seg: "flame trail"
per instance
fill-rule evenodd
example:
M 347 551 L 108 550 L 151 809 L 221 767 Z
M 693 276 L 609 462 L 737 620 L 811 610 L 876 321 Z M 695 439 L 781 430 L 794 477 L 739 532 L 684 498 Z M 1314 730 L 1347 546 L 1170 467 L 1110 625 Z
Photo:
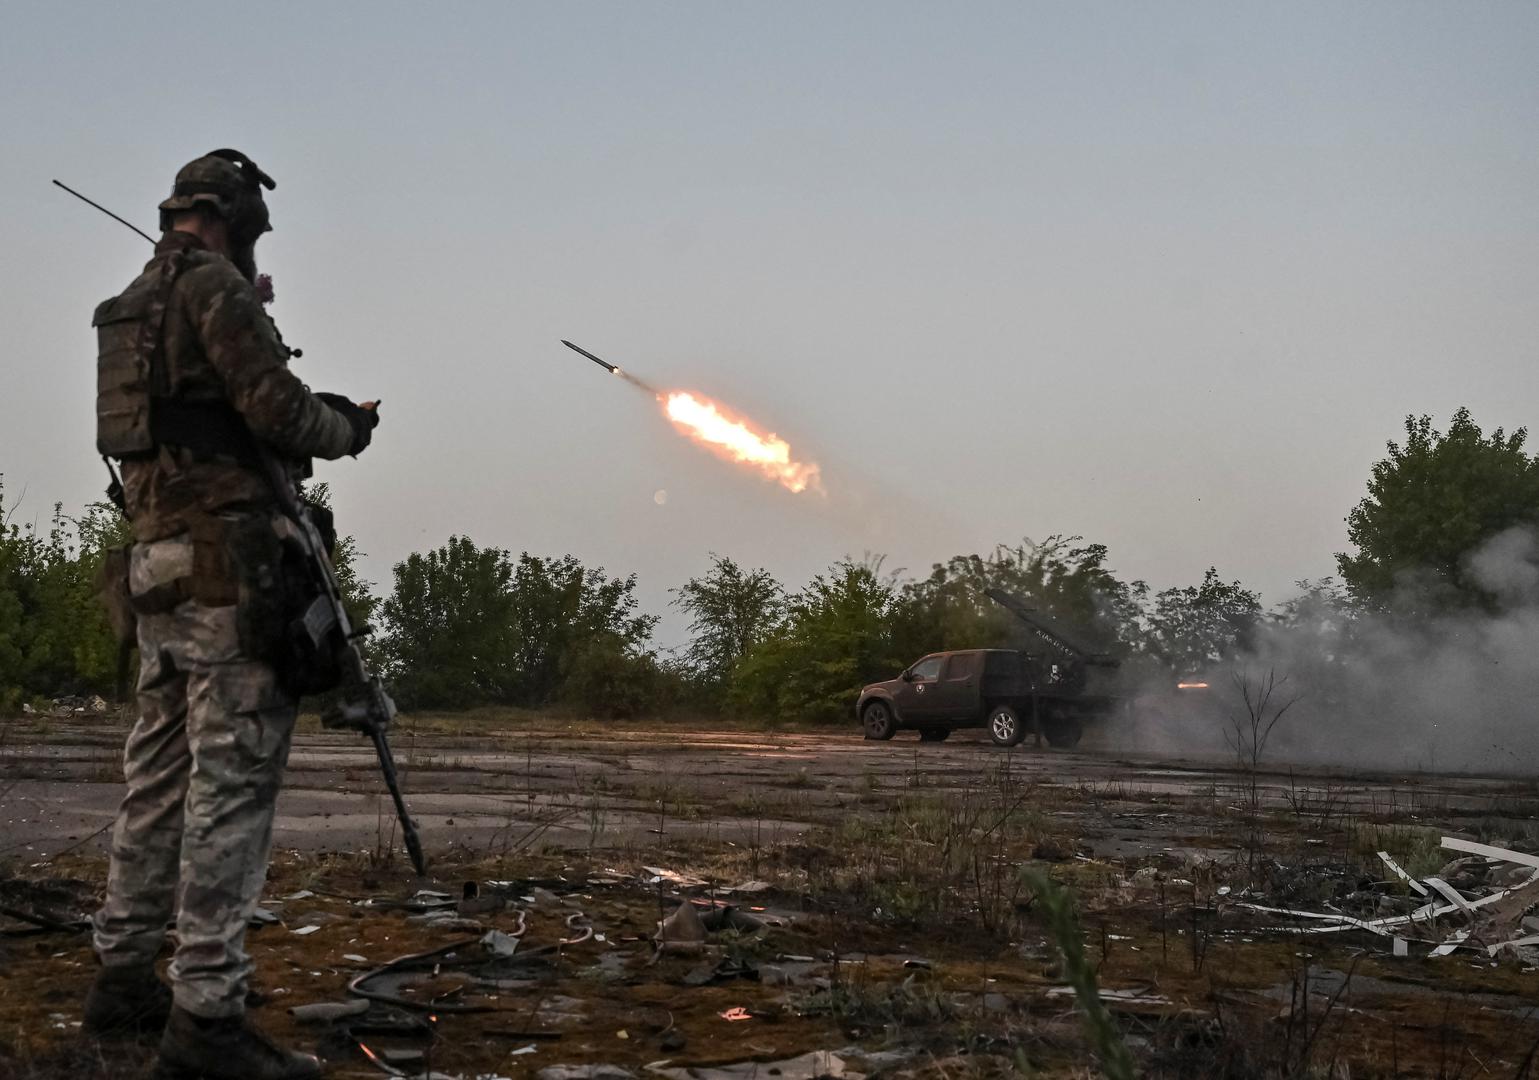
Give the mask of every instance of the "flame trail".
M 668 417 L 679 431 L 725 460 L 752 466 L 793 493 L 800 493 L 809 489 L 823 494 L 819 465 L 793 460 L 788 442 L 771 433 L 759 433 L 745 420 L 735 416 L 710 399 L 685 391 L 672 391 L 657 395 Z
M 607 371 L 657 399 L 677 429 L 724 460 L 751 465 L 795 494 L 810 489 L 824 495 L 818 464 L 793 461 L 788 443 L 773 433 L 759 433 L 749 423 L 708 398 L 685 391 L 660 392 L 641 379 L 571 341 L 562 338 L 561 343 Z

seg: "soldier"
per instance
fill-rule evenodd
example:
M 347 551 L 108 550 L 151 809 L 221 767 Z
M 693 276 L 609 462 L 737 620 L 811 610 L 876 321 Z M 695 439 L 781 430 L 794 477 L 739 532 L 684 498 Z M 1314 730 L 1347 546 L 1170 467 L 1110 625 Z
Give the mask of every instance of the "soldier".
M 162 234 L 152 259 L 124 293 L 98 306 L 98 450 L 122 461 L 121 496 L 135 541 L 127 556 L 127 589 L 137 621 L 139 717 L 124 750 L 127 791 L 114 826 L 106 901 L 94 921 L 94 946 L 102 966 L 85 1004 L 84 1029 L 94 1035 L 161 1032 L 159 1065 L 166 1076 L 296 1080 L 321 1074 L 316 1058 L 277 1047 L 244 1021 L 248 979 L 252 966 L 242 942 L 265 879 L 276 799 L 290 746 L 298 699 L 284 678 L 285 626 L 292 615 L 296 575 L 285 573 L 274 492 L 257 455 L 257 441 L 289 464 L 291 477 L 307 475 L 307 459 L 358 455 L 378 422 L 375 404 L 312 393 L 286 366 L 290 353 L 264 310 L 256 285 L 255 242 L 271 226 L 262 191 L 274 181 L 240 152 L 219 149 L 184 166 L 160 209 Z M 153 966 L 173 916 L 177 941 L 166 987 Z

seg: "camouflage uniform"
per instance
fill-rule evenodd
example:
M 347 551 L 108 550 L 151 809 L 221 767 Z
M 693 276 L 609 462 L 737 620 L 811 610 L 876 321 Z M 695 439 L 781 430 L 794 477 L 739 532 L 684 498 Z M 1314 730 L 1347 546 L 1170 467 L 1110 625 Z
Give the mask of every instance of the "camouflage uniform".
M 177 942 L 171 973 L 176 1005 L 208 1019 L 241 1014 L 251 962 L 243 949 L 245 929 L 265 879 L 274 810 L 296 714 L 296 701 L 283 687 L 266 642 L 253 640 L 240 612 L 253 587 L 222 540 L 244 529 L 270 528 L 275 505 L 269 482 L 253 461 L 237 456 L 163 445 L 123 463 L 124 498 L 136 541 L 129 559 L 129 592 L 155 613 L 140 615 L 139 719 L 124 750 L 127 791 L 114 827 L 107 897 L 95 920 L 94 946 L 105 968 L 143 966 L 153 962 L 174 914 Z M 228 258 L 210 251 L 191 233 L 167 232 L 134 288 L 179 253 L 184 265 L 165 306 L 160 343 L 173 400 L 232 406 L 249 431 L 289 460 L 356 454 L 365 443 L 350 403 L 335 407 L 310 392 L 287 368 L 288 353 L 251 285 Z

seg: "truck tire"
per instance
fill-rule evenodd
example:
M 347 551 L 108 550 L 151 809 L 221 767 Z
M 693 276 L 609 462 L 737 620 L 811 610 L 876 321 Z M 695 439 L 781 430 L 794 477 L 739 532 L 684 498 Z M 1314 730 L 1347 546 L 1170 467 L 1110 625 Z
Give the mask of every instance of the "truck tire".
M 1083 735 L 1083 726 L 1080 720 L 1074 717 L 1052 717 L 1045 722 L 1043 734 L 1048 744 L 1054 748 L 1071 749 L 1077 745 Z
M 928 728 L 926 729 L 921 729 L 919 736 L 921 742 L 944 742 L 951 733 L 950 728 Z
M 890 740 L 896 733 L 898 725 L 891 706 L 885 701 L 877 700 L 869 703 L 863 708 L 861 715 L 864 737 L 868 740 L 881 741 Z
M 987 724 L 991 739 L 997 746 L 1010 747 L 1018 745 L 1025 736 L 1027 726 L 1022 720 L 1018 711 L 1008 704 L 996 704 L 989 711 Z

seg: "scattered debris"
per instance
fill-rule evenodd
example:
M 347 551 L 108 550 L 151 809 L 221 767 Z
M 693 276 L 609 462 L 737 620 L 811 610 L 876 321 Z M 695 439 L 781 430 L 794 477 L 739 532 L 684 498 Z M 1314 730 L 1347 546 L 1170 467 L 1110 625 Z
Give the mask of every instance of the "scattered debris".
M 816 1051 L 776 1062 L 761 1062 L 751 1061 L 722 1066 L 671 1067 L 669 1062 L 661 1062 L 646 1066 L 648 1071 L 672 1080 L 759 1080 L 764 1077 L 772 1077 L 776 1080 L 862 1080 L 864 1074 L 851 1070 L 841 1055 L 830 1051 Z
M 73 879 L 49 878 L 33 881 L 14 878 L 0 881 L 0 915 L 49 931 L 75 933 L 90 928 L 89 913 L 96 905 L 96 892 L 94 887 L 85 882 Z
M 1393 956 L 1409 956 L 1409 939 L 1391 932 L 1391 928 L 1422 927 L 1432 931 L 1438 919 L 1452 914 L 1468 922 L 1436 943 L 1427 956 L 1444 958 L 1462 947 L 1480 948 L 1493 957 L 1506 948 L 1525 964 L 1539 963 L 1539 953 L 1532 950 L 1539 941 L 1524 935 L 1523 919 L 1539 902 L 1539 857 L 1495 846 L 1443 836 L 1442 847 L 1476 856 L 1499 866 L 1504 864 L 1520 872 L 1501 876 L 1510 885 L 1495 888 L 1496 874 L 1480 873 L 1473 859 L 1457 860 L 1439 874 L 1416 880 L 1383 851 L 1377 853 L 1383 864 L 1427 902 L 1399 915 L 1364 918 L 1338 911 L 1322 912 L 1275 907 L 1247 902 L 1236 906 L 1257 912 L 1317 922 L 1323 925 L 1295 927 L 1295 932 L 1320 934 L 1359 929 L 1390 940 Z M 1396 903 L 1390 895 L 1384 894 L 1370 896 L 1377 907 Z M 1459 881 L 1467 891 L 1492 889 L 1481 896 L 1468 896 L 1453 884 Z M 1443 903 L 1432 899 L 1434 893 Z
M 741 1007 L 733 1007 L 724 1011 L 719 1014 L 721 1018 L 730 1022 L 738 1022 L 751 1020 L 753 1017 L 751 1012 L 745 1008 Z
M 1100 988 L 1097 995 L 1105 1003 L 1169 1006 L 1171 1002 L 1168 997 L 1158 994 L 1147 988 L 1114 989 Z M 1047 997 L 1074 997 L 1077 992 L 1073 986 L 1056 986 L 1047 991 Z
M 709 933 L 692 903 L 686 900 L 679 905 L 672 914 L 660 922 L 654 938 L 659 944 L 659 951 L 682 948 L 696 948 L 707 940 Z
M 363 1015 L 369 1011 L 370 1002 L 362 999 L 345 1002 L 320 1002 L 291 1007 L 288 1011 L 299 1023 L 331 1023 L 350 1017 Z
M 720 893 L 734 893 L 748 895 L 752 895 L 767 891 L 774 887 L 769 883 L 759 880 L 752 880 L 741 884 L 720 889 Z
M 686 986 L 701 986 L 722 983 L 740 979 L 760 981 L 760 970 L 746 961 L 731 957 L 725 957 L 713 965 L 707 964 L 688 973 L 683 981 Z
M 520 943 L 520 938 L 498 930 L 490 930 L 481 940 L 482 945 L 490 955 L 499 958 L 509 958 L 515 955 Z
M 587 1065 L 553 1065 L 542 1068 L 536 1074 L 536 1080 L 635 1080 L 635 1074 L 622 1067 L 606 1064 L 589 1064 Z

